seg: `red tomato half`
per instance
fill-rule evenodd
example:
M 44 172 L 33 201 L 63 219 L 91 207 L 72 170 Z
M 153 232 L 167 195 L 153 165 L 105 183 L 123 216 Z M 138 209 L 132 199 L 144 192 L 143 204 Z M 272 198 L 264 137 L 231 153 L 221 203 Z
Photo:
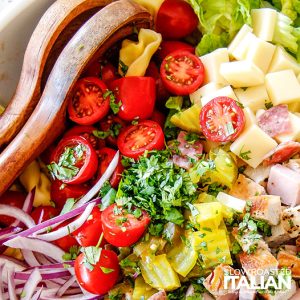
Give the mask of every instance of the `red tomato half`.
M 102 119 L 108 112 L 110 108 L 110 101 L 108 95 L 105 99 L 103 96 L 106 91 L 107 91 L 107 87 L 103 81 L 98 78 L 94 77 L 87 77 L 79 80 L 76 84 L 73 90 L 73 94 L 68 104 L 68 111 L 70 119 L 76 123 L 83 125 L 91 125 Z
M 165 115 L 161 112 L 157 110 L 154 110 L 153 115 L 152 113 L 151 120 L 152 120 L 159 124 L 162 127 L 160 128 L 164 128 L 165 121 L 166 119 Z
M 97 169 L 98 160 L 97 155 L 95 151 L 89 142 L 84 138 L 80 136 L 72 136 L 63 138 L 56 148 L 52 155 L 51 159 L 52 163 L 48 166 L 52 169 L 51 173 L 55 178 L 60 180 L 65 183 L 74 184 L 79 184 L 85 182 L 91 178 L 95 173 Z
M 165 0 L 162 4 L 157 14 L 156 25 L 156 31 L 162 34 L 164 39 L 179 39 L 184 37 L 192 33 L 197 27 L 198 23 L 198 19 L 196 15 L 190 5 L 186 2 L 182 0 Z
M 91 215 L 87 219 L 84 224 L 71 234 L 75 237 L 80 246 L 85 247 L 92 246 L 96 246 L 99 240 L 102 233 L 102 230 L 101 213 L 100 209 L 97 205 L 92 211 Z M 106 243 L 103 239 L 101 246 L 102 246 Z
M 114 157 L 117 151 L 113 149 L 106 147 L 98 151 L 99 160 L 99 164 L 97 176 L 97 181 L 99 180 L 106 170 Z M 121 158 L 120 158 L 116 168 L 112 175 L 110 179 L 110 183 L 112 187 L 116 189 L 121 179 L 121 175 L 124 170 L 124 168 L 121 162 Z
M 92 132 L 98 130 L 94 127 L 92 126 L 83 126 L 77 125 L 79 126 L 75 126 L 68 130 L 64 135 L 64 137 L 68 137 L 78 135 L 83 137 L 87 139 L 93 147 L 96 150 L 105 146 L 105 141 L 102 139 L 97 138 Z
M 61 181 L 57 180 L 54 180 L 51 185 L 50 192 L 51 200 L 54 201 L 58 208 L 61 210 L 65 204 L 67 199 L 70 198 L 78 199 L 84 195 L 89 191 L 89 187 L 86 185 L 81 184 L 75 185 L 74 184 L 70 185 L 66 184 Z
M 117 116 L 113 115 L 110 115 L 108 116 L 100 122 L 100 127 L 101 131 L 107 132 L 109 134 L 107 138 L 107 142 L 111 145 L 113 146 L 117 146 L 117 138 L 121 131 L 126 125 L 126 122 L 121 119 Z
M 228 97 L 217 97 L 207 103 L 201 110 L 200 117 L 200 122 L 204 136 L 209 140 L 216 142 L 223 142 L 232 141 L 236 139 L 243 129 L 245 124 L 245 116 L 243 110 L 237 105 L 236 101 Z
M 163 61 L 161 65 L 160 71 L 163 82 L 166 88 L 172 93 L 179 95 L 187 95 L 195 91 L 202 85 L 204 78 L 204 67 L 200 59 L 195 55 L 190 53 L 190 52 L 178 50 L 169 54 Z
M 119 110 L 118 115 L 120 118 L 126 121 L 131 121 L 137 118 L 141 119 L 145 119 L 149 118 L 152 114 L 154 107 L 156 94 L 155 91 L 155 82 L 153 78 L 149 77 L 131 76 L 133 77 L 126 77 L 116 80 L 110 84 L 118 103 L 120 100 L 122 104 Z
M 128 212 L 115 204 L 112 204 L 102 212 L 101 218 L 102 222 L 104 238 L 111 244 L 117 247 L 126 247 L 130 246 L 139 240 L 142 236 L 151 220 L 147 212 L 140 210 L 141 214 L 137 219 L 132 213 Z
M 20 192 L 16 191 L 9 191 L 9 190 L 4 193 L 4 194 L 0 196 L 0 204 L 3 204 L 13 206 L 21 209 L 23 206 L 24 202 L 26 198 L 26 195 Z M 8 216 L 2 215 L 0 215 L 0 225 L 4 226 L 8 226 L 12 224 L 15 220 L 14 218 Z
M 38 221 L 43 222 L 47 220 L 51 219 L 59 214 L 59 210 L 58 209 L 51 206 L 39 206 L 32 211 L 31 216 L 34 220 L 37 225 L 40 222 Z
M 102 249 L 99 261 L 93 267 L 93 271 L 87 268 L 84 263 L 84 253 L 82 253 L 76 258 L 74 267 L 77 280 L 81 287 L 87 291 L 93 294 L 100 295 L 104 295 L 114 286 L 118 279 L 120 271 L 118 258 L 116 253 L 110 250 Z
M 181 50 L 182 51 L 187 51 L 193 54 L 195 54 L 195 48 L 189 44 L 179 41 L 162 41 L 161 46 L 160 44 L 160 49 L 158 52 L 158 56 L 161 62 L 164 58 L 171 53 L 175 51 Z
M 118 138 L 118 147 L 121 153 L 125 156 L 130 157 L 136 159 L 141 155 L 147 150 L 162 150 L 164 147 L 164 136 L 163 131 L 159 124 L 153 121 L 149 120 L 145 120 L 138 123 L 138 124 L 129 126 L 122 131 Z

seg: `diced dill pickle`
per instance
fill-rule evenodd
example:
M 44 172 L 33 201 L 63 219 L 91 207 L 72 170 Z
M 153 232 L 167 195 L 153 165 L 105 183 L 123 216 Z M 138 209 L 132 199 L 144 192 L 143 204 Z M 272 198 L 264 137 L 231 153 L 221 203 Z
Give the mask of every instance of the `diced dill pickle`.
M 167 254 L 167 258 L 173 268 L 176 272 L 184 277 L 192 270 L 195 265 L 197 261 L 197 257 L 198 257 L 197 253 L 192 246 L 192 241 L 189 239 L 193 237 L 190 234 L 190 237 L 188 237 L 182 236 L 182 241 L 180 241 L 180 243 L 175 245 Z
M 205 228 L 216 229 L 219 227 L 220 223 L 223 219 L 222 210 L 222 205 L 218 202 L 209 202 L 211 203 L 206 203 L 194 204 L 194 205 L 198 212 L 197 216 L 195 214 L 190 217 L 190 219 L 192 223 L 196 228 L 201 229 Z
M 199 194 L 198 198 L 196 202 L 197 203 L 204 203 L 215 202 L 217 201 L 215 197 L 204 192 L 200 194 Z
M 211 232 L 203 230 L 192 233 L 193 237 L 193 245 L 194 249 L 198 252 L 198 256 L 202 266 L 205 268 L 210 268 L 217 265 L 221 263 L 232 264 L 230 252 L 230 248 L 228 242 L 228 238 L 225 230 L 219 229 Z
M 162 254 L 157 256 L 151 255 L 142 256 L 139 265 L 145 282 L 154 288 L 159 289 L 163 289 L 166 291 L 170 291 L 175 289 L 181 286 L 180 281 L 178 276 L 171 266 L 165 254 Z
M 189 108 L 183 111 L 177 113 L 172 116 L 170 120 L 172 124 L 182 129 L 190 132 L 201 133 L 201 131 L 199 119 L 201 108 L 197 103 Z
M 140 256 L 143 254 L 154 254 L 158 251 L 162 251 L 165 246 L 167 242 L 167 241 L 159 237 L 152 237 L 154 236 L 150 237 L 148 241 L 142 241 L 135 245 L 133 251 L 135 255 Z
M 176 243 L 176 242 L 180 241 L 180 237 L 183 233 L 183 231 L 180 226 L 175 224 L 171 222 L 169 222 L 165 224 L 163 232 L 163 235 L 166 240 L 172 244 Z
M 135 280 L 134 285 L 133 295 L 132 296 L 132 300 L 136 300 L 147 299 L 157 292 L 157 290 L 153 288 L 145 282 L 142 276 L 138 276 Z

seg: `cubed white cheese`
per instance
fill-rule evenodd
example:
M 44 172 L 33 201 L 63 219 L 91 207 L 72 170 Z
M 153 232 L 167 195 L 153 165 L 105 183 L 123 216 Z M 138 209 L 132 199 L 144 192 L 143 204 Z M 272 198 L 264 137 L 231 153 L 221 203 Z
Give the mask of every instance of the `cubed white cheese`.
M 274 72 L 286 70 L 290 69 L 294 71 L 296 75 L 297 76 L 300 72 L 300 66 L 295 58 L 288 53 L 283 47 L 279 46 L 277 46 L 271 62 L 268 71 L 269 73 Z
M 289 113 L 290 119 L 292 126 L 292 132 L 287 134 L 282 134 L 275 137 L 276 140 L 281 143 L 283 142 L 290 141 L 300 141 L 300 117 L 299 117 L 292 113 Z
M 256 36 L 266 41 L 272 41 L 274 33 L 275 26 L 277 19 L 277 12 L 273 9 L 267 8 L 263 8 L 261 9 L 252 9 L 251 12 L 253 31 Z
M 245 24 L 244 24 L 235 36 L 228 47 L 228 51 L 230 55 L 236 48 L 247 34 L 252 32 L 253 30 L 252 28 Z
M 267 91 L 271 101 L 274 105 L 283 104 L 287 104 L 300 101 L 300 85 L 295 75 L 294 71 L 289 69 L 289 70 L 280 71 L 266 74 L 265 81 Z
M 229 52 L 230 56 L 234 58 L 236 60 L 242 60 L 246 59 L 248 51 L 252 46 L 254 42 L 257 38 L 253 33 L 249 32 L 241 39 L 241 40 L 235 48 L 231 51 L 233 52 Z
M 201 98 L 201 105 L 203 106 L 213 99 L 220 96 L 227 97 L 229 97 L 237 101 L 238 99 L 235 94 L 231 86 L 228 85 L 228 86 L 222 88 L 218 90 L 206 95 Z
M 250 61 L 242 60 L 244 61 L 236 61 L 224 63 L 221 64 L 220 71 L 221 75 L 226 79 L 228 83 L 237 88 L 240 87 L 247 87 L 260 85 L 264 83 L 264 73 L 254 64 Z
M 245 130 L 254 124 L 256 124 L 256 118 L 254 114 L 250 108 L 248 107 L 246 107 L 243 109 L 246 121 L 244 129 Z
M 234 91 L 239 100 L 245 107 L 249 107 L 255 114 L 257 110 L 266 108 L 265 107 L 265 103 L 266 103 L 270 102 L 268 94 L 266 88 L 264 84 L 261 85 L 252 87 L 251 87 L 244 89 L 234 89 Z
M 219 192 L 217 196 L 217 200 L 222 204 L 227 207 L 236 211 L 240 213 L 243 213 L 245 209 L 246 205 L 246 201 L 232 196 L 223 192 Z
M 204 84 L 206 84 L 210 82 L 214 82 L 219 83 L 223 85 L 227 85 L 226 81 L 221 75 L 219 71 L 221 63 L 228 62 L 229 62 L 229 57 L 227 48 L 220 48 L 199 58 L 201 59 L 201 60 L 204 66 L 205 71 Z
M 201 87 L 191 94 L 189 95 L 190 99 L 190 100 L 193 104 L 198 103 L 196 104 L 201 104 L 201 97 L 208 95 L 211 93 L 213 93 L 223 87 L 223 85 L 213 82 L 211 82 Z
M 250 60 L 252 62 L 258 67 L 265 73 L 267 73 L 276 48 L 274 45 L 263 40 L 258 38 L 251 40 L 251 44 L 247 52 L 246 56 L 246 60 Z
M 276 141 L 270 137 L 262 130 L 256 125 L 253 125 L 245 131 L 234 141 L 230 147 L 230 150 L 252 167 L 255 168 L 262 162 L 266 154 L 275 148 L 277 145 Z

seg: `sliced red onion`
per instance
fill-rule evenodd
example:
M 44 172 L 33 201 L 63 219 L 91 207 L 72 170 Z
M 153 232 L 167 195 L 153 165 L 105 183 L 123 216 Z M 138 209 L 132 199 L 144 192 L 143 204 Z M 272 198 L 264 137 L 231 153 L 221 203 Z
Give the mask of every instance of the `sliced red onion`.
M 10 216 L 16 219 L 27 226 L 29 228 L 35 226 L 35 223 L 31 216 L 27 213 L 23 211 L 23 210 L 16 207 L 14 207 L 10 205 L 0 204 L 0 215 L 3 215 Z
M 73 276 L 65 282 L 65 284 L 61 286 L 57 292 L 56 296 L 60 297 L 72 286 L 75 281 L 76 283 L 76 278 L 77 277 Z
M 43 299 L 52 300 L 63 300 L 61 299 L 70 300 L 100 300 L 104 299 L 104 296 L 89 295 L 77 294 L 73 294 L 69 296 L 61 297 L 54 296 L 50 295 L 45 295 L 43 294 L 44 290 L 41 295 L 42 300 Z
M 32 251 L 24 249 L 21 250 L 23 255 L 24 259 L 29 266 L 32 267 L 36 267 L 40 265 L 40 264 L 36 258 Z
M 109 180 L 116 168 L 119 160 L 119 151 L 117 151 L 117 152 L 106 170 L 102 176 L 96 183 L 88 192 L 85 196 L 80 199 L 74 206 L 75 208 L 80 207 L 84 204 L 91 200 L 92 198 L 96 196 L 102 187 L 105 182 Z
M 83 225 L 84 223 L 90 215 L 95 205 L 95 203 L 90 203 L 86 208 L 80 217 L 76 219 L 72 222 L 67 225 L 49 233 L 38 235 L 36 237 L 42 240 L 49 241 L 53 241 L 68 235 L 69 234 L 73 232 Z
M 4 300 L 4 294 L 3 296 L 4 288 L 4 284 L 3 286 L 4 281 L 1 279 L 5 276 L 3 276 L 4 263 L 0 264 L 0 300 Z
M 48 280 L 65 277 L 70 276 L 70 272 L 66 270 L 60 270 L 58 271 L 57 271 L 45 274 L 41 274 L 41 272 L 39 272 L 41 276 L 42 280 Z M 16 272 L 14 276 L 14 279 L 25 281 L 30 280 L 30 278 L 31 274 L 29 273 Z
M 29 277 L 27 282 L 26 283 L 22 292 L 23 298 L 22 296 L 22 300 L 30 300 L 35 291 L 36 288 L 38 284 L 42 279 L 42 277 L 38 269 L 37 268 L 33 270 Z
M 35 255 L 37 259 L 40 263 L 42 265 L 51 265 L 52 263 L 46 256 L 40 253 L 35 253 Z
M 5 238 L 10 235 L 13 234 L 17 233 L 23 230 L 23 228 L 19 227 L 11 226 L 0 230 L 0 237 L 1 239 Z
M 38 290 L 37 291 L 32 297 L 31 300 L 36 300 L 40 299 L 40 296 L 43 289 L 43 287 L 42 287 Z
M 14 273 L 11 269 L 7 269 L 7 277 L 8 289 L 9 299 L 12 300 L 16 300 L 18 299 L 16 293 L 14 278 Z
M 7 283 L 8 281 L 7 274 L 7 270 L 15 271 L 15 272 L 19 271 L 19 272 L 23 271 L 26 267 L 26 265 L 21 262 L 20 261 L 8 256 L 4 255 L 0 255 L 0 265 L 1 265 L 5 266 L 3 268 L 2 276 L 1 278 L 3 282 Z
M 24 202 L 22 209 L 25 213 L 30 214 L 32 210 L 34 198 L 35 196 L 35 192 L 36 188 L 34 187 L 28 194 Z M 17 219 L 13 222 L 12 226 L 21 226 L 22 224 L 22 222 L 18 219 Z M 31 228 L 28 226 L 27 226 L 27 227 Z
M 6 246 L 14 248 L 27 249 L 25 250 L 35 251 L 41 253 L 50 257 L 61 263 L 64 261 L 62 257 L 63 256 L 65 252 L 63 250 L 51 243 L 37 239 L 30 238 L 18 236 L 17 237 L 13 239 L 6 242 L 5 243 Z
M 37 267 L 39 270 L 48 269 L 53 271 L 55 269 L 69 269 L 65 267 L 68 265 L 70 267 L 74 267 L 74 261 L 64 261 L 64 263 L 57 263 L 53 264 L 41 265 Z M 25 272 L 33 270 L 36 267 L 30 267 L 22 271 L 24 271 Z
M 84 205 L 69 212 L 63 215 L 58 216 L 44 222 L 26 230 L 19 233 L 18 234 L 4 240 L 0 240 L 0 245 L 2 244 L 6 244 L 6 242 L 14 238 L 19 237 L 27 237 L 33 235 L 34 233 L 38 233 L 46 231 L 49 227 L 51 227 L 56 224 L 64 221 L 74 217 L 84 212 L 87 206 L 92 203 L 96 203 L 94 204 L 96 205 L 102 202 L 101 201 L 99 198 L 95 199 L 89 203 L 84 204 Z
M 42 223 L 42 222 L 44 215 L 44 209 L 41 210 L 41 215 L 40 213 L 39 219 L 37 223 L 38 224 Z

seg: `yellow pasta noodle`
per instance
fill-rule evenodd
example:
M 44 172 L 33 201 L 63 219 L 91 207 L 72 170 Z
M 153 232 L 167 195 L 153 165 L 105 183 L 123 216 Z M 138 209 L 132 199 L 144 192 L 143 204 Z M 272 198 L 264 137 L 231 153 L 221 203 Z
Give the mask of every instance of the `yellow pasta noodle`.
M 158 49 L 162 39 L 161 35 L 149 29 L 141 29 L 138 36 L 138 43 L 130 40 L 123 40 L 120 52 L 120 63 L 119 70 L 120 74 L 128 76 L 144 76 L 152 56 Z M 127 72 L 124 72 L 122 65 L 126 65 L 128 67 Z
M 35 196 L 33 205 L 36 207 L 41 206 L 51 205 L 50 190 L 51 183 L 47 176 L 43 173 L 42 174 L 40 166 L 37 161 L 33 161 L 25 170 L 21 175 L 19 179 L 21 183 L 28 192 L 32 190 L 35 186 L 36 187 Z
M 155 19 L 161 5 L 164 0 L 135 0 L 133 1 L 139 4 L 148 10 Z

